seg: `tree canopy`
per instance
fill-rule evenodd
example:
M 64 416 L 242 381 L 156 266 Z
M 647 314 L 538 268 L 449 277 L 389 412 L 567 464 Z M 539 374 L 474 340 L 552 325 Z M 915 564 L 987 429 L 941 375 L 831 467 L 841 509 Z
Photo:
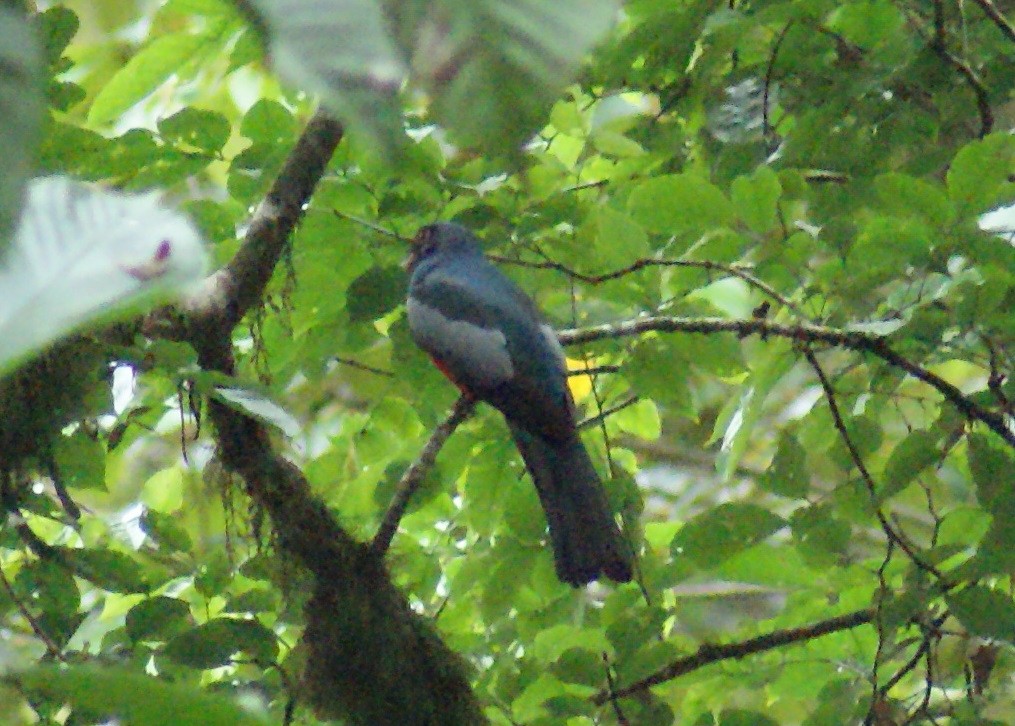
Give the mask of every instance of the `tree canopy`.
M 297 0 L 5 3 L 0 8 L 0 494 L 0 722 L 19 724 L 426 724 L 999 724 L 1015 722 L 1015 25 L 1010 2 L 598 0 Z M 453 220 L 477 232 L 489 257 L 533 296 L 564 344 L 587 445 L 637 558 L 636 582 L 572 588 L 557 581 L 540 503 L 500 415 L 460 397 L 409 338 L 405 309 L 407 240 L 433 220 Z

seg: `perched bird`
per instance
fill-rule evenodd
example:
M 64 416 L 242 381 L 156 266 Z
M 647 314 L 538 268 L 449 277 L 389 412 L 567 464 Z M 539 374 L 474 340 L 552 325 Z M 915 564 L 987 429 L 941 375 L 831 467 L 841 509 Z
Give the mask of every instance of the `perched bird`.
M 632 579 L 632 554 L 613 517 L 603 485 L 578 434 L 575 405 L 567 383 L 566 359 L 553 330 L 543 322 L 532 300 L 484 257 L 477 238 L 468 230 L 456 224 L 440 223 L 422 227 L 414 239 L 406 267 L 410 273 L 407 312 L 411 335 L 445 375 L 469 397 L 490 403 L 505 416 L 514 440 L 533 479 L 547 519 L 558 578 L 574 586 L 582 586 L 604 574 L 617 583 Z

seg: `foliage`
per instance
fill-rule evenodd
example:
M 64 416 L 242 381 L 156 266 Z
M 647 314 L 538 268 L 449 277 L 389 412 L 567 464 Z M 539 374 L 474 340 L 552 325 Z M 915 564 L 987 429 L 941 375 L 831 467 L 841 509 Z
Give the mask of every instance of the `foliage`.
M 112 714 L 145 725 L 174 712 L 174 723 L 240 722 L 479 722 L 502 724 L 1012 723 L 1015 669 L 1015 245 L 981 223 L 982 215 L 1015 202 L 1015 29 L 994 3 L 628 1 L 619 14 L 611 1 L 229 3 L 224 0 L 169 0 L 150 13 L 127 2 L 56 5 L 34 16 L 49 111 L 31 124 L 32 50 L 17 43 L 21 14 L 0 7 L 0 149 L 14 171 L 0 186 L 0 233 L 7 242 L 24 183 L 18 165 L 129 190 L 166 190 L 195 221 L 221 270 L 181 305 L 67 337 L 0 382 L 0 494 L 9 516 L 0 530 L 0 610 L 4 625 L 0 721 L 99 724 Z M 575 590 L 556 582 L 538 501 L 500 418 L 488 407 L 453 406 L 456 392 L 410 342 L 405 324 L 402 240 L 437 217 L 467 224 L 564 333 L 590 448 L 639 554 L 640 583 Z M 316 114 L 307 91 L 318 93 L 350 131 Z

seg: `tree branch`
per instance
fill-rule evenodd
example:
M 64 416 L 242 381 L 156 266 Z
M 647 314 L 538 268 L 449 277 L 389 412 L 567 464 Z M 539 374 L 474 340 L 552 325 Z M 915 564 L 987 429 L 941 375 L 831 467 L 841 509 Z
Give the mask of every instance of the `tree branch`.
M 991 0 L 973 0 L 1002 32 L 1010 41 L 1015 42 L 1015 27 L 1011 24 L 994 4 Z
M 481 709 L 470 687 L 466 664 L 435 635 L 429 622 L 412 611 L 403 595 L 392 585 L 381 560 L 370 547 L 354 540 L 338 523 L 323 502 L 316 498 L 302 472 L 273 449 L 267 429 L 260 422 L 213 399 L 207 403 L 219 454 L 226 469 L 243 477 L 249 496 L 269 514 L 282 556 L 293 558 L 314 575 L 313 591 L 305 607 L 308 657 L 304 682 L 311 701 L 320 716 L 358 723 L 385 723 L 414 714 L 406 723 L 485 723 Z M 311 119 L 254 217 L 241 247 L 229 264 L 206 280 L 202 293 L 188 301 L 181 325 L 171 316 L 162 318 L 174 332 L 185 332 L 203 370 L 235 374 L 231 332 L 247 311 L 260 304 L 271 276 L 344 130 L 338 123 L 319 113 Z
M 463 395 L 456 402 L 446 419 L 434 429 L 428 441 L 415 461 L 406 469 L 397 485 L 395 494 L 373 539 L 371 546 L 375 554 L 382 557 L 389 548 L 410 500 L 419 487 L 434 464 L 438 453 L 453 432 L 474 411 L 475 401 Z
M 16 592 L 4 572 L 0 568 L 0 583 L 10 599 L 27 622 L 35 634 L 44 645 L 50 657 L 57 661 L 67 663 L 66 659 L 61 649 L 42 626 L 40 622 L 33 616 Z
M 834 389 L 810 346 L 804 346 L 804 354 L 808 362 L 817 375 L 832 416 L 834 426 L 847 449 L 851 459 L 861 476 L 867 489 L 875 515 L 887 538 L 903 551 L 917 567 L 933 575 L 940 581 L 943 575 L 932 565 L 926 562 L 918 555 L 910 544 L 890 523 L 878 503 L 877 487 L 846 427 L 838 406 Z
M 803 318 L 808 318 L 799 307 L 764 281 L 750 273 L 744 266 L 721 263 L 709 260 L 696 260 L 649 258 L 642 258 L 622 268 L 598 275 L 592 275 L 581 273 L 561 263 L 548 259 L 541 262 L 535 262 L 488 254 L 489 259 L 496 262 L 534 269 L 554 270 L 563 273 L 572 279 L 591 285 L 597 285 L 624 277 L 640 270 L 652 267 L 674 267 L 695 268 L 719 272 L 737 277 L 764 293 Z
M 709 665 L 725 660 L 736 659 L 788 645 L 807 641 L 833 633 L 858 627 L 870 623 L 873 617 L 872 609 L 863 609 L 798 628 L 780 630 L 739 642 L 722 645 L 702 644 L 695 653 L 677 660 L 648 676 L 613 692 L 603 690 L 592 696 L 592 701 L 601 706 L 609 700 L 630 696 Z
M 345 134 L 342 125 L 320 110 L 312 117 L 282 166 L 278 176 L 251 219 L 241 246 L 229 263 L 205 279 L 199 290 L 188 298 L 177 308 L 162 308 L 149 315 L 143 326 L 149 336 L 177 340 L 189 340 L 192 329 L 201 329 L 201 335 L 221 335 L 232 330 L 253 306 L 261 304 L 267 286 L 296 226 L 303 216 L 304 208 L 321 178 L 334 151 Z
M 637 336 L 649 331 L 706 334 L 725 332 L 743 337 L 758 335 L 784 338 L 800 342 L 822 343 L 874 355 L 894 367 L 898 368 L 935 389 L 968 418 L 983 423 L 1009 444 L 1015 448 L 1015 432 L 1002 414 L 983 407 L 946 380 L 904 357 L 891 348 L 885 339 L 871 334 L 803 323 L 791 325 L 774 322 L 763 318 L 735 319 L 700 317 L 696 318 L 658 316 L 647 316 L 616 323 L 610 323 L 560 331 L 559 336 L 561 343 L 566 345 L 583 343 L 598 340 Z

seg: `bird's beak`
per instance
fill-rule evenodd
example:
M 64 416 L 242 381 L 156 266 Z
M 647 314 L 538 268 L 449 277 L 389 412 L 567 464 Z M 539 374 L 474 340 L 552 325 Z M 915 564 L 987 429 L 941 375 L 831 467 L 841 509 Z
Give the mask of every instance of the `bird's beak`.
M 420 250 L 422 249 L 426 236 L 430 233 L 428 227 L 423 227 L 417 233 L 409 242 L 409 253 L 402 263 L 402 268 L 408 272 L 411 273 L 418 262 L 420 258 Z

